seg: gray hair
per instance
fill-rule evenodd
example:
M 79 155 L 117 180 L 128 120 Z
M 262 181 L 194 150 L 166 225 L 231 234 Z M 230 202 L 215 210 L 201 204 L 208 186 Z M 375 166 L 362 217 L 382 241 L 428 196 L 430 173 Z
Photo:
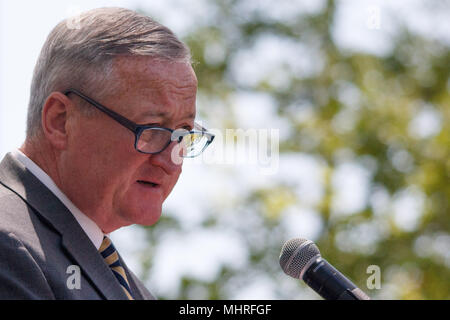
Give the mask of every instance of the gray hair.
M 113 71 L 113 59 L 118 56 L 146 56 L 173 61 L 191 63 L 191 55 L 189 49 L 166 27 L 160 24 L 149 17 L 128 9 L 118 8 L 100 8 L 85 12 L 74 18 L 62 20 L 50 33 L 42 49 L 36 65 L 32 79 L 27 121 L 27 138 L 33 138 L 41 129 L 41 115 L 44 104 L 48 96 L 53 92 L 66 90 L 72 87 L 83 91 L 87 94 L 95 92 L 97 96 L 102 96 L 113 90 L 113 81 L 108 81 Z

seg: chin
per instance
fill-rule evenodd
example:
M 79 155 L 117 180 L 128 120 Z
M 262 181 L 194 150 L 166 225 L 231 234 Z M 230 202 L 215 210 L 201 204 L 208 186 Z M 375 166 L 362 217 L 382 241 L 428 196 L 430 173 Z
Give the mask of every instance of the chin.
M 129 225 L 136 224 L 146 226 L 150 226 L 156 223 L 161 216 L 164 198 L 162 194 L 162 190 L 149 188 L 142 188 L 135 185 L 134 188 L 127 192 L 121 200 L 120 210 L 123 220 L 127 221 Z
M 157 215 L 148 216 L 150 217 L 145 217 L 139 221 L 134 224 L 136 224 L 144 226 L 151 226 L 157 223 L 160 217 L 161 217 L 161 213 Z
M 130 224 L 136 224 L 145 226 L 149 226 L 153 225 L 160 219 L 162 211 L 162 207 L 160 206 L 152 206 L 149 208 L 137 208 L 128 213 L 128 219 L 130 222 Z

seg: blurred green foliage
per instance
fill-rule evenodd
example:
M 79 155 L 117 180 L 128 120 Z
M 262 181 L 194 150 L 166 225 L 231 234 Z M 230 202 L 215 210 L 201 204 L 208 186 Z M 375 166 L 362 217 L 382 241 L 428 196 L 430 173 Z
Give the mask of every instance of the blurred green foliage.
M 320 12 L 295 11 L 288 20 L 269 19 L 262 10 L 242 10 L 242 1 L 215 0 L 210 2 L 213 23 L 204 23 L 189 31 L 183 39 L 191 48 L 195 62 L 194 67 L 199 80 L 199 115 L 222 129 L 236 127 L 236 115 L 231 107 L 233 92 L 240 91 L 267 94 L 274 98 L 278 117 L 289 125 L 289 134 L 280 140 L 280 154 L 304 154 L 314 156 L 324 169 L 322 198 L 314 207 L 322 222 L 320 233 L 315 240 L 323 256 L 374 298 L 411 299 L 450 299 L 450 147 L 450 99 L 449 90 L 450 56 L 448 44 L 425 38 L 404 28 L 393 39 L 393 50 L 387 55 L 377 55 L 339 49 L 332 35 L 336 3 L 329 0 Z M 231 299 L 234 292 L 257 280 L 257 275 L 265 275 L 281 284 L 274 296 L 283 299 L 293 298 L 290 293 L 310 290 L 301 283 L 285 276 L 278 265 L 278 254 L 286 238 L 282 218 L 287 208 L 305 200 L 292 192 L 289 185 L 280 183 L 274 186 L 255 187 L 230 206 L 210 206 L 208 218 L 200 228 L 231 229 L 245 238 L 250 262 L 238 269 L 225 266 L 213 281 L 205 281 L 190 277 L 183 278 L 178 296 L 160 296 L 161 299 Z M 232 69 L 232 61 L 242 53 L 254 47 L 258 40 L 267 35 L 300 45 L 310 50 L 310 65 L 319 65 L 311 72 L 299 75 L 288 63 L 279 62 L 278 70 L 282 75 L 282 81 L 274 81 L 275 75 L 269 74 L 256 82 L 237 79 Z M 346 162 L 357 163 L 370 172 L 370 182 L 366 204 L 356 213 L 340 215 L 334 213 L 333 200 L 336 191 L 332 177 L 337 167 Z M 395 217 L 394 202 L 406 194 L 423 200 L 422 211 L 415 225 L 404 229 Z M 167 231 L 180 229 L 180 224 L 171 215 L 165 215 L 157 225 L 148 229 L 150 253 L 144 266 L 147 276 L 151 270 L 154 249 Z M 382 290 L 368 290 L 366 285 L 368 265 L 378 265 L 381 269 Z M 430 134 L 420 133 L 414 125 L 419 117 L 431 114 L 438 119 L 438 128 Z M 363 238 L 368 229 L 377 231 L 375 240 L 366 245 Z M 246 64 L 256 63 L 250 54 L 239 62 Z M 376 204 L 384 198 L 386 205 L 380 209 Z M 223 218 L 231 212 L 234 220 Z M 287 282 L 296 284 L 287 290 Z M 297 59 L 305 59 L 300 51 Z M 314 294 L 304 297 L 319 298 Z M 237 184 L 247 183 L 237 180 Z

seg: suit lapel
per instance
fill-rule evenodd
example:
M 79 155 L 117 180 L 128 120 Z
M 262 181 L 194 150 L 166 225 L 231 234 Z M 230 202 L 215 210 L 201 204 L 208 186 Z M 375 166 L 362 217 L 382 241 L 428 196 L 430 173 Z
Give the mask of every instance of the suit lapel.
M 122 258 L 119 253 L 119 258 L 121 264 L 125 270 L 129 284 L 135 300 L 156 300 L 156 299 L 153 295 L 138 278 L 127 266 L 123 259 Z
M 78 262 L 81 268 L 97 287 L 106 299 L 111 300 L 127 300 L 127 297 L 120 286 L 110 268 L 106 264 L 101 256 L 88 238 L 87 241 L 81 241 L 79 232 L 65 233 L 62 238 L 62 244 L 73 258 L 74 260 Z M 83 231 L 84 237 L 88 237 L 84 233 Z
M 0 164 L 0 183 L 21 197 L 43 220 L 60 234 L 62 238 L 62 245 L 77 263 L 105 298 L 115 300 L 127 298 L 110 269 L 103 260 L 101 256 L 86 234 L 71 213 L 55 195 L 18 161 L 11 156 L 11 154 L 7 154 Z

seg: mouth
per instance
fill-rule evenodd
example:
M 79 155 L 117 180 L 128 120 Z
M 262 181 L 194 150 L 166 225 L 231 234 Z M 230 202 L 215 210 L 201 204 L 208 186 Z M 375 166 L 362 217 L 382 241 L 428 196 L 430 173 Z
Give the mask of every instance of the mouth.
M 142 185 L 148 187 L 150 187 L 155 188 L 160 186 L 159 184 L 148 181 L 138 180 L 137 182 Z

